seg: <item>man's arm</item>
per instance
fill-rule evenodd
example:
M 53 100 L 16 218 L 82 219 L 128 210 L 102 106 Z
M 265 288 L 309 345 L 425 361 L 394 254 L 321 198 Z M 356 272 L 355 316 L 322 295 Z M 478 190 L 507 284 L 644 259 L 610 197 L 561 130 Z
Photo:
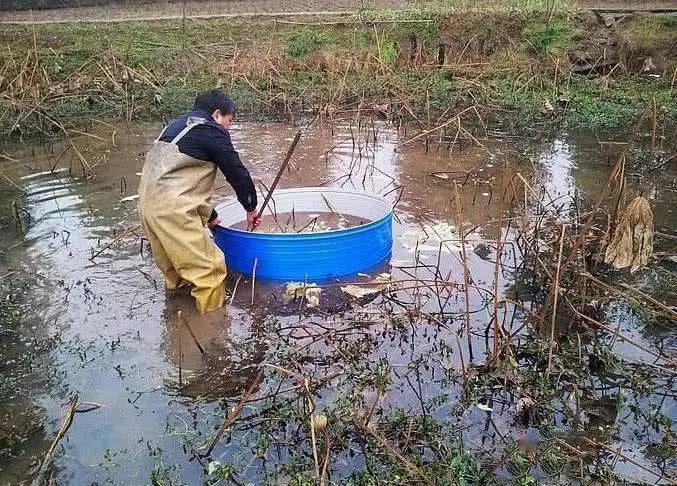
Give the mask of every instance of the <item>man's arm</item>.
M 210 127 L 204 127 L 211 132 L 205 141 L 205 150 L 210 157 L 217 165 L 225 177 L 227 181 L 233 188 L 239 201 L 247 212 L 255 211 L 257 204 L 257 196 L 254 184 L 248 171 L 241 161 L 237 152 L 232 145 L 229 134 L 223 131 Z

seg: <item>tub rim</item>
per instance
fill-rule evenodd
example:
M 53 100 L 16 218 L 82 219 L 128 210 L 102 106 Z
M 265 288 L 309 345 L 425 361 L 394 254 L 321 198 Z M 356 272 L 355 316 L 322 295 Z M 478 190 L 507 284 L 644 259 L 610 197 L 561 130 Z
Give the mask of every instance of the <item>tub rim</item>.
M 392 218 L 395 209 L 383 196 L 365 191 L 351 190 L 331 187 L 314 186 L 310 187 L 290 188 L 277 190 L 273 196 L 280 195 L 288 195 L 302 193 L 339 193 L 365 197 L 381 205 L 384 212 L 383 215 L 365 224 L 349 228 L 339 228 L 320 232 L 290 233 L 255 232 L 219 225 L 211 231 L 229 232 L 240 237 L 255 239 L 276 239 L 283 240 L 296 239 L 300 237 L 307 238 L 318 238 L 331 237 L 341 234 L 360 233 L 366 231 Z M 216 205 L 214 209 L 221 215 L 221 209 L 225 210 L 229 207 L 240 204 L 236 197 L 232 197 Z M 356 216 L 347 212 L 341 211 L 351 216 Z M 237 222 L 243 221 L 240 218 Z

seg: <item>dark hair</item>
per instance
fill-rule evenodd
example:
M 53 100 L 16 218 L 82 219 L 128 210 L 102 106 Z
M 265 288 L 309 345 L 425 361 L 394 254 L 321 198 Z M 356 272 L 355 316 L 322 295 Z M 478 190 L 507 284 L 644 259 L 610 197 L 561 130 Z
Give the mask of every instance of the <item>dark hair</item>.
M 198 94 L 194 103 L 194 109 L 205 111 L 210 114 L 217 110 L 218 110 L 224 115 L 228 114 L 235 115 L 236 111 L 236 107 L 234 103 L 225 91 L 217 89 L 215 89 Z

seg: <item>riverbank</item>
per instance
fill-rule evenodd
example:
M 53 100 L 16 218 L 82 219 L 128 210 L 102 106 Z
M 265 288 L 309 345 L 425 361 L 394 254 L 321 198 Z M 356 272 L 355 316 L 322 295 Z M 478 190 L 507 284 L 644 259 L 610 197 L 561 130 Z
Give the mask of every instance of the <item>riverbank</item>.
M 625 128 L 649 105 L 654 105 L 658 123 L 674 124 L 677 119 L 674 88 L 677 64 L 669 52 L 677 37 L 677 15 L 603 15 L 572 9 L 558 3 L 553 10 L 514 5 L 509 8 L 492 7 L 460 11 L 431 6 L 415 9 L 370 9 L 353 15 L 268 18 L 186 19 L 98 24 L 5 25 L 0 34 L 0 134 L 15 136 L 64 134 L 90 120 L 155 120 L 170 117 L 189 107 L 195 92 L 218 85 L 232 92 L 245 118 L 294 119 L 305 114 L 335 117 L 347 111 L 369 110 L 389 119 L 419 120 L 448 116 L 471 107 L 461 121 L 475 126 L 508 125 L 516 128 L 564 126 L 596 129 Z

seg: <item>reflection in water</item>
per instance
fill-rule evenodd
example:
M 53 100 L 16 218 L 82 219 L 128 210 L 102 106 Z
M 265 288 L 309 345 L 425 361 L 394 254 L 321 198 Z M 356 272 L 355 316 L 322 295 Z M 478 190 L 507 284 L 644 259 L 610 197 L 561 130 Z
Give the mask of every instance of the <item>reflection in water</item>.
M 262 362 L 266 348 L 256 340 L 244 339 L 233 330 L 233 322 L 243 330 L 253 325 L 241 311 L 227 307 L 202 315 L 195 311 L 192 297 L 187 289 L 176 291 L 167 291 L 166 307 L 163 317 L 166 326 L 163 345 L 167 359 L 175 368 L 166 378 L 165 384 L 166 388 L 184 396 L 203 399 L 210 401 L 220 397 L 235 397 L 242 393 L 258 372 L 258 365 Z M 179 319 L 179 311 L 183 315 Z
M 572 173 L 575 168 L 573 157 L 568 143 L 562 139 L 558 138 L 553 141 L 550 149 L 545 153 L 541 155 L 538 166 L 543 168 L 543 172 L 547 175 L 542 179 L 546 181 L 545 187 L 552 200 L 559 199 L 570 199 L 559 204 L 571 204 L 571 199 L 575 190 L 575 183 Z
M 16 272 L 6 283 L 31 282 L 22 297 L 31 303 L 22 326 L 39 336 L 60 335 L 59 344 L 35 366 L 54 380 L 24 380 L 26 394 L 2 396 L 2 414 L 26 408 L 45 415 L 44 429 L 35 431 L 27 456 L 1 460 L 0 482 L 11 482 L 26 474 L 31 455 L 40 455 L 60 425 L 63 404 L 77 391 L 81 399 L 103 404 L 95 413 L 78 414 L 56 459 L 59 481 L 75 484 L 105 483 L 146 484 L 159 463 L 181 465 L 175 472 L 181 482 L 194 485 L 202 480 L 202 467 L 185 451 L 204 442 L 222 422 L 228 408 L 240 397 L 278 343 L 283 329 L 300 341 L 308 336 L 307 322 L 326 327 L 326 334 L 351 326 L 351 322 L 327 314 L 352 306 L 336 281 L 327 286 L 318 309 L 305 309 L 300 302 L 282 300 L 285 284 L 258 282 L 252 296 L 250 279 L 229 275 L 229 290 L 240 281 L 231 307 L 203 316 L 196 315 L 188 292 L 164 292 L 163 280 L 139 234 L 130 234 L 92 260 L 92 255 L 137 221 L 135 202 L 124 200 L 135 194 L 144 154 L 158 127 L 141 125 L 118 131 L 115 146 L 86 139 L 76 141 L 97 172 L 93 181 L 80 180 L 77 160 L 40 151 L 7 150 L 30 167 L 9 164 L 2 170 L 16 181 L 26 174 L 60 168 L 71 170 L 24 179 L 27 194 L 22 204 L 30 215 L 25 244 L 0 255 L 0 275 Z M 391 266 L 354 279 L 367 282 L 374 274 L 389 270 L 395 280 L 447 278 L 450 286 L 436 299 L 408 296 L 426 311 L 447 313 L 457 330 L 465 308 L 460 284 L 464 280 L 454 198 L 457 182 L 467 235 L 470 278 L 474 286 L 469 294 L 473 343 L 481 356 L 485 348 L 485 329 L 493 314 L 481 289 L 493 287 L 497 236 L 512 238 L 515 223 L 505 216 L 499 229 L 501 165 L 508 162 L 527 175 L 531 168 L 523 163 L 525 152 L 533 155 L 551 197 L 567 212 L 578 194 L 589 198 L 608 166 L 595 158 L 600 149 L 596 139 L 565 134 L 546 146 L 519 146 L 499 140 L 484 141 L 485 148 L 471 147 L 426 151 L 415 145 L 394 149 L 401 140 L 397 132 L 379 124 L 359 134 L 356 126 L 313 126 L 302 139 L 289 171 L 283 176 L 281 187 L 332 185 L 379 193 L 397 205 Z M 444 389 L 438 378 L 460 367 L 455 341 L 433 326 L 410 336 L 390 337 L 384 328 L 364 329 L 364 340 L 384 340 L 376 355 L 363 358 L 396 368 L 399 374 L 386 396 L 364 394 L 366 408 L 377 400 L 388 406 L 420 410 L 419 394 L 433 396 L 444 391 L 450 395 L 430 415 L 445 419 L 462 391 L 450 381 Z M 277 124 L 247 124 L 233 128 L 233 141 L 256 179 L 269 186 L 296 128 Z M 674 228 L 674 194 L 664 189 L 651 191 L 658 228 Z M 245 437 L 234 438 L 217 449 L 221 461 L 232 460 L 251 448 Z M 495 404 L 490 426 L 504 436 L 513 428 L 508 407 Z M 515 277 L 516 253 L 508 244 L 501 255 L 505 272 L 499 276 L 499 291 Z M 484 450 L 488 432 L 470 431 L 466 447 Z M 463 418 L 470 427 L 488 420 L 485 412 L 473 406 Z M 233 194 L 222 176 L 218 176 L 216 202 Z M 371 309 L 368 300 L 350 319 L 369 321 Z M 528 291 L 530 276 L 520 275 L 511 293 Z M 18 235 L 5 230 L 0 237 L 3 249 L 14 244 Z M 413 373 L 410 362 L 429 362 L 424 374 Z M 393 303 L 392 314 L 406 313 L 407 301 Z M 191 329 L 206 353 L 200 352 L 190 333 Z M 9 196 L 2 192 L 2 207 L 9 207 Z M 178 310 L 189 325 L 178 325 Z M 284 457 L 284 445 L 279 445 L 278 457 Z M 321 362 L 317 366 L 331 368 L 332 362 Z M 318 399 L 330 403 L 331 395 Z

